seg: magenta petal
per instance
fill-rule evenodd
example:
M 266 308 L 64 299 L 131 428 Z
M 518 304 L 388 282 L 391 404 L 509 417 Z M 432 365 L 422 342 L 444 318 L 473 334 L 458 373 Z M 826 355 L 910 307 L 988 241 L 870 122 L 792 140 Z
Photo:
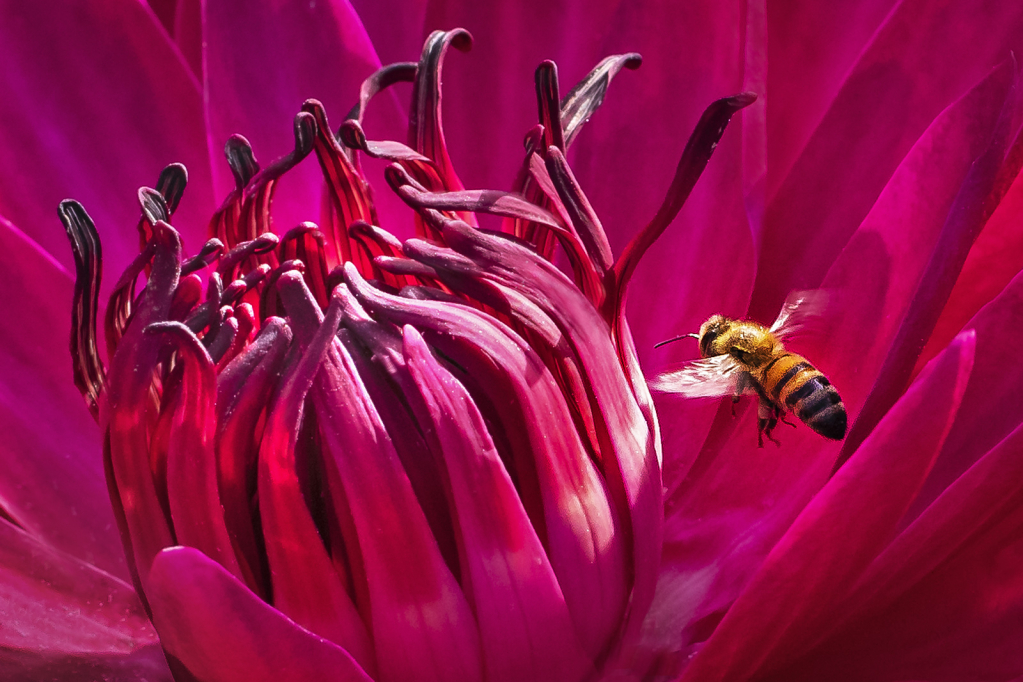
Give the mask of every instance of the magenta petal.
M 327 348 L 327 356 L 310 394 L 321 434 L 328 484 L 335 508 L 349 513 L 346 542 L 355 575 L 357 598 L 369 626 L 376 649 L 380 680 L 480 680 L 482 673 L 477 626 L 460 587 L 445 564 L 392 443 L 345 349 L 337 341 Z
M 235 185 L 221 154 L 223 139 L 242 131 L 251 143 L 259 159 L 275 159 L 291 151 L 292 143 L 286 127 L 305 100 L 313 96 L 322 102 L 328 115 L 338 120 L 357 102 L 362 81 L 381 65 L 357 15 L 346 0 L 337 0 L 282 6 L 222 0 L 213 0 L 204 4 L 205 70 L 209 144 L 217 196 L 225 196 Z M 287 228 L 306 220 L 318 220 L 323 179 L 319 166 L 309 159 L 288 173 L 275 197 L 273 210 L 275 222 Z M 372 122 L 383 122 L 391 137 L 398 136 L 403 126 L 393 98 L 378 98 L 371 113 Z M 389 202 L 385 192 L 376 199 Z M 393 221 L 386 211 L 381 218 Z
M 822 284 L 830 299 L 825 315 L 839 320 L 837 326 L 829 328 L 827 338 L 813 339 L 813 347 L 795 347 L 810 356 L 839 388 L 851 414 L 856 415 L 877 378 L 883 361 L 914 297 L 914 293 L 955 200 L 974 162 L 989 144 L 1011 76 L 1007 69 L 989 75 L 938 115 L 900 163 L 871 210 L 830 269 Z M 858 359 L 854 367 L 842 360 L 854 356 Z
M 924 480 L 956 416 L 974 360 L 975 335 L 967 331 L 929 366 L 850 460 L 799 515 L 686 670 L 682 680 L 746 680 L 757 671 L 787 660 L 802 651 L 828 622 L 831 610 L 850 584 L 884 546 Z
M 136 595 L 131 586 L 93 566 L 51 547 L 0 518 L 0 607 L 3 613 L 3 625 L 0 629 L 0 661 L 5 658 L 4 649 L 18 649 L 42 654 L 85 655 L 124 655 L 140 647 L 156 642 L 156 636 Z
M 58 652 L 37 653 L 20 650 L 0 650 L 0 677 L 11 682 L 92 682 L 97 679 L 106 682 L 174 682 L 164 651 L 157 642 L 140 648 L 128 654 L 65 654 Z
M 103 239 L 108 268 L 117 273 L 137 253 L 137 237 L 129 227 L 138 222 L 138 208 L 133 192 L 140 186 L 152 184 L 167 163 L 182 161 L 189 169 L 189 188 L 177 218 L 188 228 L 184 236 L 193 249 L 202 244 L 202 227 L 214 204 L 206 147 L 200 87 L 164 31 L 142 2 L 106 0 L 92 3 L 50 2 L 27 6 L 5 5 L 0 10 L 0 59 L 5 64 L 0 77 L 0 186 L 4 186 L 0 212 L 32 233 L 33 237 L 60 262 L 70 265 L 70 254 L 58 231 L 52 230 L 54 205 L 71 195 L 91 209 Z
M 202 682 L 307 682 L 311 680 L 337 680 L 341 682 L 372 682 L 344 650 L 304 629 L 258 598 L 219 565 L 194 548 L 172 547 L 161 552 L 153 562 L 147 595 L 153 611 L 153 618 L 165 649 Z
M 404 331 L 404 356 L 428 414 L 422 415 L 439 441 L 453 503 L 463 574 L 482 636 L 486 680 L 563 680 L 580 678 L 589 664 L 572 632 L 564 597 L 546 555 L 492 441 L 481 416 L 464 387 L 434 359 L 419 333 L 407 325 Z
M 925 0 L 909 0 L 896 5 L 858 57 L 832 103 L 773 197 L 769 196 L 754 297 L 749 313 L 769 320 L 790 291 L 816 286 L 885 186 L 894 169 L 938 113 L 996 66 L 1023 47 L 1023 15 L 993 1 L 982 8 L 973 2 L 952 2 L 937 11 Z
M 626 559 L 628 544 L 620 518 L 625 514 L 609 500 L 608 485 L 600 478 L 572 425 L 572 418 L 550 371 L 525 341 L 510 329 L 467 307 L 415 301 L 383 294 L 357 279 L 351 266 L 346 273 L 349 286 L 365 305 L 383 318 L 398 324 L 417 324 L 440 351 L 457 363 L 494 407 L 509 444 L 525 507 L 544 538 L 552 565 L 557 575 L 584 648 L 595 658 L 604 647 L 611 632 L 618 628 L 626 594 Z
M 73 278 L 48 253 L 0 216 L 0 249 L 5 255 L 5 265 L 0 270 L 0 289 L 13 294 L 7 297 L 4 314 L 0 318 L 0 425 L 0 505 L 23 529 L 52 546 L 122 578 L 127 578 L 124 555 L 109 504 L 101 454 L 102 442 L 78 392 L 71 383 L 72 369 L 68 351 L 68 306 L 72 298 Z

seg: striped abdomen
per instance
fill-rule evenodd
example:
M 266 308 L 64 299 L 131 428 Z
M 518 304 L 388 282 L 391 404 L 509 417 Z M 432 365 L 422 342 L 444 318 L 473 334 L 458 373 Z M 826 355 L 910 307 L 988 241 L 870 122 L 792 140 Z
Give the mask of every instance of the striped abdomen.
M 799 419 L 816 432 L 829 439 L 840 440 L 845 436 L 847 425 L 847 414 L 838 392 L 828 379 L 801 356 L 783 352 L 766 365 L 758 380 L 766 394 L 781 410 L 794 412 Z

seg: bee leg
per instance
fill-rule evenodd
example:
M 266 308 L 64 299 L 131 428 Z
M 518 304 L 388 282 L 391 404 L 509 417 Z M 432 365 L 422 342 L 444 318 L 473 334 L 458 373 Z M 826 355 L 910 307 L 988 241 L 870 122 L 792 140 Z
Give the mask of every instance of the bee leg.
M 771 435 L 773 430 L 776 426 L 778 421 L 776 416 L 777 410 L 773 404 L 761 398 L 758 407 L 758 447 L 763 448 L 763 437 L 766 436 L 766 438 L 780 447 L 780 443 Z
M 792 422 L 788 421 L 785 417 L 786 413 L 779 409 L 777 412 L 777 416 L 779 421 L 794 428 L 796 428 L 797 425 Z

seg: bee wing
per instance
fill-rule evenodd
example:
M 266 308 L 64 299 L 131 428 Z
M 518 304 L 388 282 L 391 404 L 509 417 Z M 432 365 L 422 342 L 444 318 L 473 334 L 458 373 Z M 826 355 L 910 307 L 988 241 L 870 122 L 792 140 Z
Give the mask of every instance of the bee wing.
M 689 398 L 706 397 L 721 397 L 735 394 L 738 380 L 743 371 L 730 355 L 719 355 L 691 362 L 677 370 L 661 374 L 649 383 L 652 389 L 664 392 L 681 394 Z
M 792 292 L 784 303 L 777 319 L 769 330 L 781 339 L 788 338 L 810 331 L 821 318 L 827 305 L 828 296 L 825 290 L 813 290 Z

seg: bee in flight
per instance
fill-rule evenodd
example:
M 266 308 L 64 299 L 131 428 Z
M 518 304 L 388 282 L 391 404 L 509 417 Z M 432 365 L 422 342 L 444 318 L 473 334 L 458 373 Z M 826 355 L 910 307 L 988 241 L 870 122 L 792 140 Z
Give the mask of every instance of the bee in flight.
M 684 338 L 697 338 L 702 359 L 689 363 L 680 369 L 660 375 L 651 384 L 653 389 L 693 397 L 716 397 L 731 395 L 735 404 L 744 393 L 754 393 L 759 397 L 758 414 L 758 441 L 761 448 L 765 437 L 779 445 L 771 433 L 779 421 L 794 426 L 784 418 L 790 410 L 816 433 L 833 440 L 843 440 L 847 426 L 847 413 L 838 392 L 826 377 L 803 357 L 785 350 L 781 340 L 802 329 L 808 318 L 820 312 L 820 292 L 801 292 L 790 296 L 774 324 L 769 328 L 749 320 L 736 320 L 715 314 L 701 326 L 699 333 L 687 334 L 659 343 L 656 347 Z

